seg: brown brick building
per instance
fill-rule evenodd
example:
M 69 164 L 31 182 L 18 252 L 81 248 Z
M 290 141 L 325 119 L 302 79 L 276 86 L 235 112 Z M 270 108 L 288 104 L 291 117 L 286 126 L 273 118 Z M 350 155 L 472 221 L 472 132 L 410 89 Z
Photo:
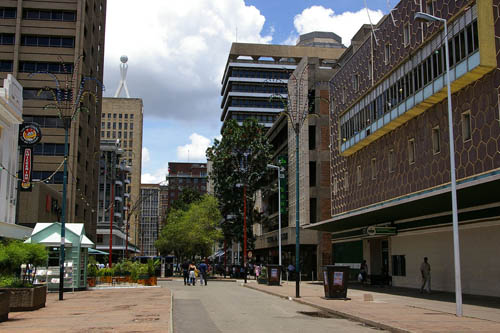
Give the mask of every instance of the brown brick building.
M 25 121 L 34 121 L 42 126 L 43 140 L 34 148 L 33 179 L 46 180 L 56 191 L 62 191 L 63 172 L 60 167 L 64 153 L 64 129 L 55 109 L 44 107 L 53 101 L 53 96 L 48 93 L 38 94 L 39 90 L 47 86 L 55 88 L 54 80 L 47 74 L 29 75 L 36 72 L 52 72 L 63 85 L 65 81 L 64 68 L 70 73 L 77 69 L 75 64 L 82 55 L 82 65 L 78 67 L 77 82 L 84 76 L 96 77 L 102 83 L 104 58 L 104 44 L 106 13 L 106 0 L 27 1 L 0 0 L 0 32 L 1 36 L 0 55 L 0 79 L 5 78 L 11 72 L 24 87 L 24 104 L 23 117 Z M 67 222 L 85 223 L 86 234 L 95 242 L 97 193 L 99 138 L 102 89 L 92 80 L 85 85 L 97 95 L 98 103 L 91 98 L 86 98 L 82 104 L 90 111 L 81 113 L 72 121 L 69 141 Z M 22 197 L 25 202 L 19 202 L 20 209 L 31 209 L 28 203 L 31 199 Z M 18 223 L 28 225 L 39 221 L 19 219 Z
M 455 0 L 426 1 L 423 9 L 412 0 L 401 0 L 392 11 L 394 19 L 388 15 L 378 23 L 374 35 L 369 28 L 362 42 L 352 47 L 341 60 L 341 68 L 330 81 L 334 87 L 332 112 L 330 117 L 331 145 L 331 218 L 315 224 L 312 228 L 332 232 L 334 262 L 355 265 L 366 258 L 371 275 L 390 275 L 394 286 L 419 287 L 419 267 L 423 257 L 428 256 L 432 266 L 433 289 L 449 291 L 454 290 L 449 150 L 443 25 L 439 23 L 422 23 L 414 20 L 415 13 L 421 10 L 448 21 L 450 56 L 450 76 L 452 91 L 453 119 L 462 266 L 463 293 L 500 296 L 498 281 L 491 277 L 499 275 L 499 258 L 489 256 L 500 251 L 497 239 L 500 235 L 500 202 L 496 192 L 500 182 L 500 152 L 499 99 L 500 73 L 498 63 L 500 28 L 498 0 L 473 1 Z
M 168 167 L 169 172 L 167 176 L 168 186 L 168 208 L 179 198 L 184 188 L 190 188 L 202 194 L 207 193 L 207 164 L 205 163 L 169 162 Z

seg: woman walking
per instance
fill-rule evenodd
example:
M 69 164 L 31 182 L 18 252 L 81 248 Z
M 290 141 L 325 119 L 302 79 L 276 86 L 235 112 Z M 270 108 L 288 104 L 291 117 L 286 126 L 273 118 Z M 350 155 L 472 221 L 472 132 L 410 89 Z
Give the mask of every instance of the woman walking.
M 189 268 L 189 275 L 190 283 L 194 286 L 196 282 L 196 278 L 195 274 L 196 266 L 192 263 L 190 263 Z

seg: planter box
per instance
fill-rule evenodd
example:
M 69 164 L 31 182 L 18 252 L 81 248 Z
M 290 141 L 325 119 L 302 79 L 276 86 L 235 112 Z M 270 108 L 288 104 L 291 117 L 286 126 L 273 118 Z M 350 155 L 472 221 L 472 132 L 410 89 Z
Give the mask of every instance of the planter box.
M 0 293 L 0 322 L 2 322 L 8 320 L 9 306 L 9 296 L 10 296 L 9 292 L 3 291 L 1 292 Z
M 151 277 L 150 276 L 148 285 L 151 286 L 156 286 L 157 284 L 157 277 Z
M 96 278 L 94 277 L 91 277 L 87 278 L 87 281 L 88 287 L 95 287 L 96 285 Z
M 45 307 L 47 291 L 47 285 L 43 285 L 41 286 L 35 286 L 31 288 L 0 288 L 0 292 L 5 291 L 9 293 L 9 307 L 11 312 L 26 311 L 30 311 Z

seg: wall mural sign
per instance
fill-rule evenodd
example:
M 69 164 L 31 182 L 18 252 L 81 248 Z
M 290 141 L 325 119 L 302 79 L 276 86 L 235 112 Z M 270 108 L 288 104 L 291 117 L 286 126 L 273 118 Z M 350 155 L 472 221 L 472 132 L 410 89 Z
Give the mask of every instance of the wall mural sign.
M 41 130 L 39 125 L 35 123 L 24 123 L 20 126 L 19 135 L 19 143 L 23 150 L 22 174 L 20 188 L 21 191 L 32 191 L 32 180 L 31 182 L 32 175 L 33 153 L 33 146 L 39 142 L 42 137 Z

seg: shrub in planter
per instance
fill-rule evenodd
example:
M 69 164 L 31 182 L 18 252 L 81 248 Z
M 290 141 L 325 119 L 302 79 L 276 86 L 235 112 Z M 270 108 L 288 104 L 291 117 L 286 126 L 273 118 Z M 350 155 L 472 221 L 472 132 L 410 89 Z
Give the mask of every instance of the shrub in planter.
M 48 253 L 45 247 L 39 244 L 28 244 L 18 241 L 11 241 L 4 244 L 0 243 L 0 287 L 0 291 L 4 291 L 9 293 L 9 305 L 10 311 L 22 311 L 38 309 L 45 306 L 47 286 L 34 286 L 33 284 L 36 273 L 37 266 L 46 265 L 48 258 Z M 21 266 L 25 266 L 25 271 L 21 272 Z
M 149 277 L 150 277 L 148 273 L 148 265 L 146 264 L 138 264 L 140 265 L 137 271 L 138 279 L 137 277 L 137 282 L 140 284 L 147 285 L 148 283 Z
M 98 270 L 95 259 L 92 257 L 91 257 L 87 266 L 87 282 L 89 287 L 95 287 L 96 283 L 96 279 L 98 272 Z

